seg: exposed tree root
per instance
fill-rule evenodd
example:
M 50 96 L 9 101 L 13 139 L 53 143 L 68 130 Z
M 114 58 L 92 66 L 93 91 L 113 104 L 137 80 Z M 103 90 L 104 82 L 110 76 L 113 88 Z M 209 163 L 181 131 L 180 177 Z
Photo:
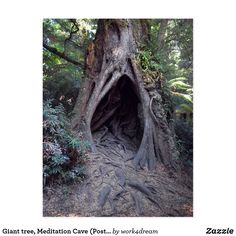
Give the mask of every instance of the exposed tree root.
M 102 208 L 103 208 L 103 207 L 105 204 L 107 200 L 109 194 L 111 190 L 111 187 L 110 186 L 106 186 L 102 189 L 101 190 L 98 197 L 98 206 Z
M 49 194 L 51 197 L 46 201 L 47 197 L 44 197 L 45 201 L 44 206 L 45 210 L 44 215 L 65 215 L 70 214 L 84 216 L 191 216 L 192 212 L 186 209 L 192 209 L 192 191 L 180 178 L 175 172 L 174 177 L 168 177 L 168 171 L 163 165 L 159 165 L 151 172 L 146 168 L 136 170 L 131 160 L 127 161 L 134 155 L 135 150 L 129 142 L 121 143 L 114 136 L 110 131 L 107 131 L 102 142 L 105 146 L 97 146 L 98 153 L 90 154 L 87 166 L 87 177 L 82 186 L 76 186 L 72 193 L 68 196 L 64 196 L 56 190 Z M 69 209 L 59 210 L 62 208 L 57 205 L 66 197 L 66 203 Z M 100 134 L 104 133 L 104 129 L 102 129 L 93 135 L 100 138 Z M 49 212 L 53 204 L 54 213 Z M 126 151 L 124 151 L 123 145 L 126 145 Z M 54 201 L 61 197 L 63 199 Z M 54 212 L 57 209 L 58 214 Z

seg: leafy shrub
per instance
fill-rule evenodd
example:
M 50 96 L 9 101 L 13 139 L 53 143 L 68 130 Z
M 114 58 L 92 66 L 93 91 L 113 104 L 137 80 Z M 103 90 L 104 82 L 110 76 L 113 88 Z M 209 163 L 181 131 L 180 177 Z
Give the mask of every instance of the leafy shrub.
M 177 142 L 177 147 L 180 153 L 181 159 L 183 162 L 185 166 L 191 166 L 192 168 L 193 162 L 193 128 L 192 124 L 185 122 L 184 121 L 180 119 L 181 120 L 175 120 L 174 125 Z
M 85 161 L 85 157 L 86 151 L 89 145 L 83 138 L 82 134 L 79 135 L 79 137 L 75 137 L 69 130 L 69 121 L 65 113 L 64 106 L 60 104 L 54 107 L 52 105 L 52 100 L 45 100 L 43 108 L 43 171 L 44 185 L 51 181 L 55 180 L 65 182 L 75 180 L 80 180 L 83 176 L 84 169 L 83 165 Z
M 152 71 L 156 71 L 163 72 L 163 67 L 159 62 L 159 61 L 156 56 L 154 56 L 152 52 L 148 49 L 144 50 L 139 51 L 136 56 L 136 59 L 138 63 L 141 67 L 143 72 L 146 72 L 148 70 Z

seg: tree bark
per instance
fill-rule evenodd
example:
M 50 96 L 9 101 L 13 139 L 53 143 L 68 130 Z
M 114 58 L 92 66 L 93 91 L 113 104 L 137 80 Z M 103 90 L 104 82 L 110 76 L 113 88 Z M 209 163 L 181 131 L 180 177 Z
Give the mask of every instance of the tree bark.
M 138 150 L 134 157 L 133 162 L 136 168 L 144 168 L 146 165 L 151 170 L 155 168 L 157 162 L 161 162 L 169 166 L 176 168 L 175 160 L 178 156 L 175 146 L 174 140 L 166 119 L 163 108 L 160 94 L 156 91 L 149 92 L 145 89 L 141 71 L 135 59 L 135 55 L 137 51 L 137 41 L 141 40 L 139 37 L 142 33 L 141 21 L 137 20 L 98 20 L 98 27 L 95 40 L 88 48 L 86 62 L 86 77 L 83 82 L 81 90 L 74 108 L 74 116 L 72 120 L 72 127 L 75 133 L 82 131 L 91 144 L 92 151 L 96 153 L 96 148 L 92 134 L 92 130 L 96 130 L 103 125 L 109 124 L 112 128 L 114 133 L 125 132 L 133 123 L 138 124 L 136 127 L 138 133 L 137 136 L 140 136 Z
M 168 23 L 168 19 L 162 19 L 160 24 L 160 28 L 157 35 L 157 49 L 160 50 L 163 48 L 164 44 L 164 40 L 167 27 Z

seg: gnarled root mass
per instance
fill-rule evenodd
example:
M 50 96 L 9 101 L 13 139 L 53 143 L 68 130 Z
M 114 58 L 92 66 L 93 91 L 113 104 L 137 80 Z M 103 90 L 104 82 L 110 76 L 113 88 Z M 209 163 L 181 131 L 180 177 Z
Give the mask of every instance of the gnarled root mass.
M 124 146 L 124 141 L 117 138 L 106 128 L 103 127 L 94 133 L 94 138 L 96 142 L 97 153 L 90 154 L 86 172 L 87 177 L 85 181 L 82 185 L 74 185 L 67 190 L 67 194 L 63 193 L 63 187 L 59 187 L 53 190 L 53 194 L 48 193 L 44 198 L 44 215 L 47 216 L 192 216 L 192 183 L 185 180 L 174 172 L 169 171 L 161 164 L 157 166 L 155 170 L 151 171 L 146 168 L 136 170 L 132 162 L 138 146 L 128 140 L 127 139 Z

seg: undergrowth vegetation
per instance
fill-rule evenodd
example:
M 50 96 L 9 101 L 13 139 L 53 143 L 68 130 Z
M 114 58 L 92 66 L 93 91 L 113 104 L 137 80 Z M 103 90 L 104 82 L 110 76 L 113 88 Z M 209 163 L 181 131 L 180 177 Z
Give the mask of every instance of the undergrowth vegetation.
M 86 157 L 86 151 L 90 144 L 83 140 L 82 134 L 79 135 L 79 137 L 75 137 L 70 131 L 69 126 L 69 120 L 65 112 L 65 110 L 62 104 L 54 107 L 52 105 L 52 100 L 45 100 L 43 108 L 43 175 L 44 185 L 48 184 L 51 181 L 63 182 L 74 181 L 81 181 L 84 175 L 84 165 Z
M 189 169 L 189 167 L 193 168 L 193 130 L 192 125 L 187 123 L 182 120 L 176 120 L 174 123 L 174 128 L 175 130 L 177 147 L 180 154 L 183 165 Z
M 96 20 L 82 19 L 78 20 L 72 19 L 45 19 L 43 22 L 43 109 L 43 175 L 44 185 L 57 182 L 61 183 L 66 182 L 81 181 L 84 177 L 84 169 L 86 158 L 86 153 L 90 144 L 84 140 L 82 133 L 72 134 L 70 127 L 70 120 L 75 102 L 79 92 L 81 79 L 84 75 L 84 60 L 87 46 L 89 42 L 94 39 L 94 35 L 96 27 Z

